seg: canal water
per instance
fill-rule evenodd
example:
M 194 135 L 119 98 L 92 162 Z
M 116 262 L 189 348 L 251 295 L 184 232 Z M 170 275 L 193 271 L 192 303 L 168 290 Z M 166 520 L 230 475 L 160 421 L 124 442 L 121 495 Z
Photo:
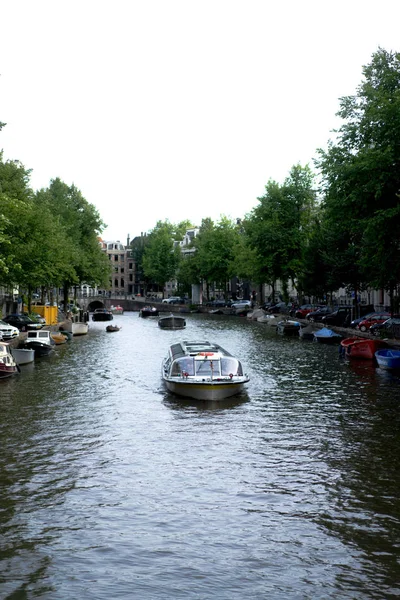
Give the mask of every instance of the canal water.
M 339 357 L 338 348 L 277 336 L 269 326 L 237 317 L 188 314 L 186 331 L 163 331 L 154 319 L 140 319 L 135 312 L 113 318 L 123 328 L 117 333 L 105 333 L 106 323 L 91 323 L 89 334 L 57 348 L 53 356 L 24 367 L 20 376 L 0 382 L 1 413 L 0 444 L 0 600 L 51 599 L 225 600 L 326 599 L 386 599 L 400 596 L 400 469 L 400 378 L 367 363 L 349 363 Z M 243 396 L 213 405 L 180 400 L 164 390 L 160 375 L 161 362 L 170 344 L 181 338 L 213 340 L 241 358 L 251 379 Z

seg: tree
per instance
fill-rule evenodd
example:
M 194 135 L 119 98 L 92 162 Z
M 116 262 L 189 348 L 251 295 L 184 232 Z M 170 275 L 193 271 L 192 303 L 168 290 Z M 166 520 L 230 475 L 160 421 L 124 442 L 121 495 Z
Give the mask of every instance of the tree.
M 203 220 L 199 229 L 199 233 L 193 242 L 196 249 L 193 259 L 193 267 L 197 275 L 197 280 L 206 280 L 207 290 L 207 296 L 209 299 L 209 288 L 210 284 L 215 282 L 218 288 L 223 289 L 226 296 L 227 285 L 232 269 L 232 263 L 234 259 L 234 249 L 239 234 L 237 226 L 229 219 L 225 216 L 221 216 L 220 220 L 216 224 L 209 218 Z
M 345 123 L 336 131 L 337 137 L 335 142 L 329 142 L 327 151 L 318 150 L 319 158 L 316 163 L 320 170 L 323 178 L 327 219 L 331 226 L 331 259 L 333 267 L 343 273 L 343 282 L 356 292 L 361 284 L 375 285 L 379 282 L 393 296 L 394 289 L 399 280 L 398 253 L 399 245 L 400 135 L 400 54 L 379 49 L 372 57 L 372 62 L 363 68 L 364 79 L 357 89 L 357 95 L 340 98 L 340 109 L 338 113 Z M 383 225 L 385 229 L 385 240 L 378 241 L 377 233 Z M 384 250 L 382 243 L 389 248 L 382 263 L 382 258 Z
M 59 274 L 63 276 L 64 294 L 64 302 L 67 303 L 68 290 L 72 285 L 76 286 L 82 283 L 93 285 L 109 286 L 110 265 L 106 255 L 101 249 L 99 242 L 99 235 L 103 229 L 104 225 L 96 208 L 85 200 L 82 194 L 74 185 L 69 186 L 57 178 L 52 180 L 48 189 L 37 191 L 37 202 L 40 207 L 47 210 L 54 216 L 57 226 L 64 236 L 64 246 L 62 266 Z
M 167 221 L 164 222 L 158 221 L 154 229 L 150 231 L 147 237 L 147 243 L 144 249 L 142 258 L 143 272 L 146 278 L 154 283 L 164 289 L 166 282 L 175 278 L 180 258 L 180 251 L 179 246 L 174 246 L 174 234 L 176 230 L 175 226 Z

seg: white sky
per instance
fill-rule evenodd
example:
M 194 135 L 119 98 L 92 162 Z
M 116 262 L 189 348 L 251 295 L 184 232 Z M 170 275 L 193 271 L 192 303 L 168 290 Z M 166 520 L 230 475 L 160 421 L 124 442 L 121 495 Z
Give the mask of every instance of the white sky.
M 89 202 L 95 205 L 107 226 L 102 237 L 124 241 L 154 227 L 158 219 L 178 222 L 187 218 L 198 226 L 202 218 L 241 217 L 255 206 L 270 178 L 282 183 L 294 163 L 311 164 L 318 147 L 325 147 L 337 122 L 335 117 L 341 96 L 354 94 L 362 79 L 362 70 L 379 46 L 389 51 L 400 51 L 400 0 L 288 0 L 279 2 L 270 0 L 108 0 L 3 0 L 1 4 L 0 59 L 0 120 L 7 123 L 0 136 L 5 159 L 17 159 L 32 170 L 31 184 L 34 189 L 48 186 L 52 178 L 59 177 L 68 184 L 75 184 Z

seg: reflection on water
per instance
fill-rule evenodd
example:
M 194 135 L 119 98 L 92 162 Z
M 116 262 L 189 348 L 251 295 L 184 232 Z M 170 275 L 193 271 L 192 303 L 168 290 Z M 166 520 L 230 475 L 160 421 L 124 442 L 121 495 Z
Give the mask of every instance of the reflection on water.
M 21 375 L 0 383 L 2 407 L 0 469 L 1 598 L 139 598 L 143 599 L 200 598 L 236 599 L 249 598 L 389 598 L 398 595 L 399 568 L 398 563 L 400 504 L 399 498 L 399 377 L 368 363 L 342 360 L 336 348 L 278 336 L 266 325 L 218 315 L 188 315 L 186 331 L 161 331 L 155 319 L 140 319 L 133 313 L 115 317 L 115 323 L 123 327 L 117 334 L 106 334 L 104 323 L 91 323 L 89 334 L 57 348 L 54 355 L 23 367 Z M 200 403 L 170 395 L 161 384 L 161 362 L 170 344 L 182 338 L 214 340 L 239 357 L 251 379 L 243 395 L 217 403 Z

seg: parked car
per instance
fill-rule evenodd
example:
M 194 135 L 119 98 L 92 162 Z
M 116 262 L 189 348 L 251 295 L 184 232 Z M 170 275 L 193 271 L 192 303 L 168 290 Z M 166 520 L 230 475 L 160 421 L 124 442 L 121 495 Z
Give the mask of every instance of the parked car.
M 306 318 L 307 314 L 314 311 L 318 308 L 319 308 L 318 305 L 312 304 L 304 304 L 299 307 L 295 310 L 294 316 L 298 318 Z
M 362 320 L 356 327 L 356 329 L 358 329 L 363 332 L 369 330 L 372 325 L 383 323 L 392 316 L 388 313 L 379 313 L 381 314 L 376 314 Z
M 18 328 L 7 323 L 2 320 L 0 320 L 0 333 L 1 335 L 0 339 L 2 339 L 5 341 L 12 339 L 13 339 L 19 336 L 19 330 Z
M 162 301 L 162 303 L 173 304 L 184 304 L 184 299 L 180 297 L 176 296 L 172 296 L 168 298 L 164 298 Z
M 238 300 L 234 302 L 231 304 L 231 308 L 235 309 L 236 310 L 241 310 L 247 308 L 252 308 L 252 302 L 249 300 L 245 300 L 241 299 L 243 300 Z
M 4 322 L 15 327 L 19 330 L 27 330 L 42 329 L 44 324 L 34 322 L 31 318 L 25 315 L 19 314 L 11 314 L 3 318 Z
M 266 312 L 271 313 L 280 313 L 287 312 L 289 307 L 288 306 L 285 302 L 279 302 L 275 304 L 266 309 Z
M 213 307 L 217 308 L 229 306 L 231 305 L 231 302 L 230 301 L 226 301 L 223 299 L 217 299 L 215 300 L 206 302 L 205 305 L 205 306 L 209 307 Z
M 43 326 L 46 325 L 46 319 L 40 315 L 36 313 L 30 313 L 32 314 L 25 313 L 21 313 L 25 316 L 27 316 L 34 322 L 42 324 Z
M 306 314 L 306 320 L 310 321 L 311 322 L 321 322 L 323 317 L 327 315 L 329 315 L 333 312 L 331 307 L 325 306 L 324 306 Z
M 369 331 L 372 335 L 377 336 L 383 335 L 393 337 L 400 337 L 400 316 L 395 316 L 389 318 L 382 323 L 377 323 L 371 326 Z
M 349 325 L 351 319 L 352 307 L 346 306 L 341 306 L 335 311 L 330 314 L 326 315 L 322 317 L 321 322 L 327 325 L 332 325 L 341 326 L 345 327 Z
M 375 312 L 377 311 L 372 311 L 363 316 L 361 316 L 351 321 L 350 325 L 348 325 L 352 328 L 355 328 L 364 320 L 372 316 L 381 313 Z

